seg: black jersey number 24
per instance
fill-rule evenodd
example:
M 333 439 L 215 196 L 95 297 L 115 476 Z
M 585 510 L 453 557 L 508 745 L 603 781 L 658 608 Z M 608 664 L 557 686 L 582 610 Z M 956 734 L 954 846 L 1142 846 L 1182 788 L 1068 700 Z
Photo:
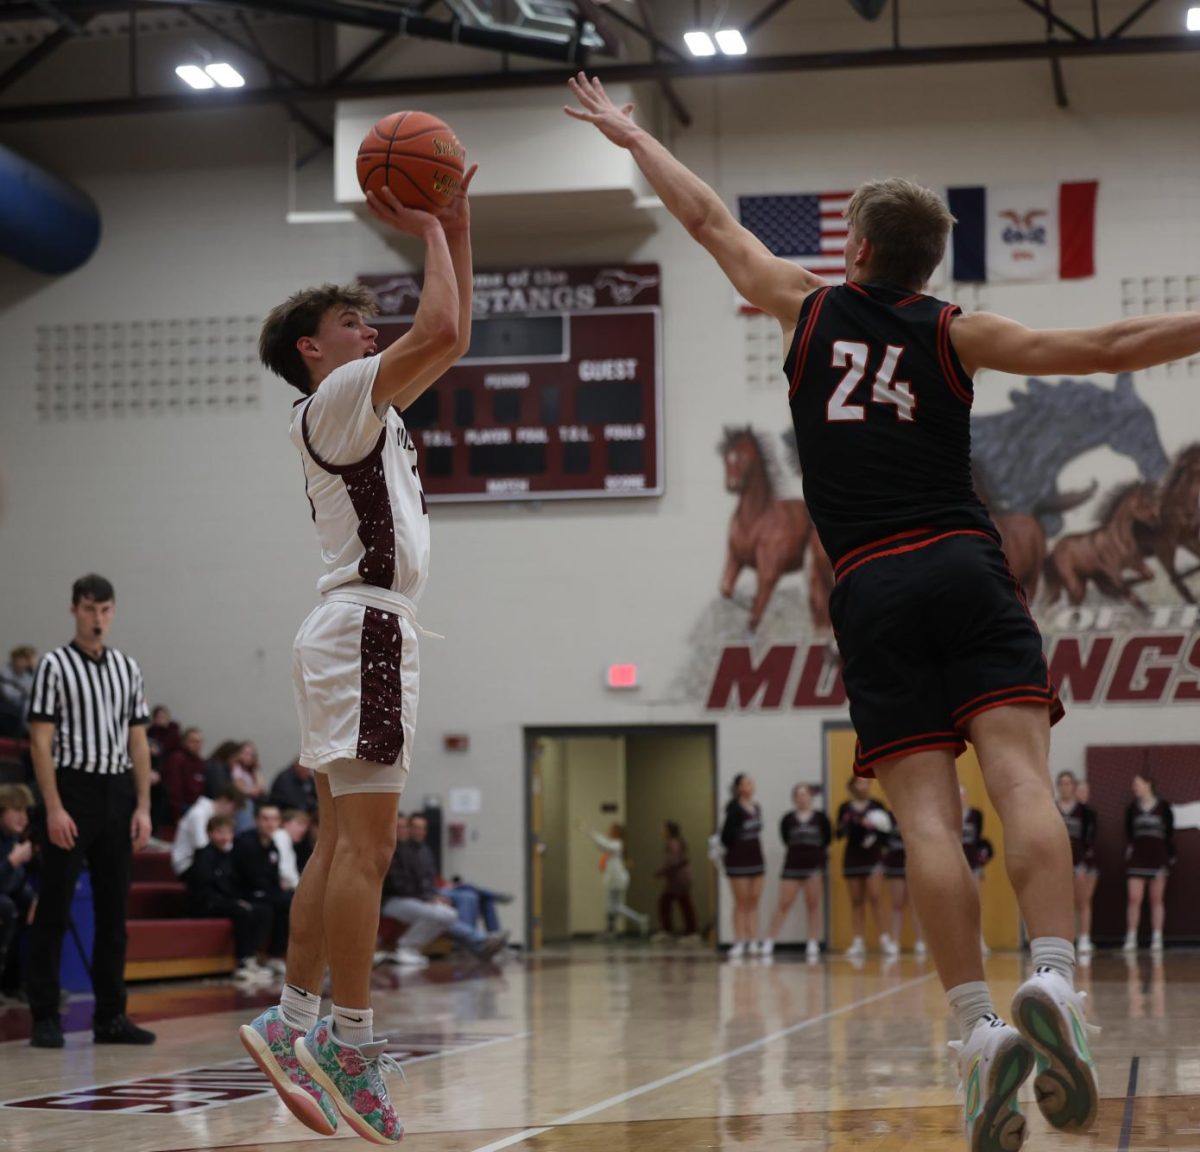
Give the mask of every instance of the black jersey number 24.
M 832 367 L 845 369 L 845 373 L 827 401 L 827 421 L 832 422 L 853 422 L 866 420 L 866 405 L 856 401 L 856 391 L 867 375 L 874 349 L 862 342 L 838 340 L 832 346 Z M 911 382 L 895 379 L 904 350 L 902 346 L 888 345 L 875 375 L 869 398 L 870 402 L 894 406 L 897 420 L 911 422 L 915 420 L 916 400 L 911 390 Z M 868 399 L 860 395 L 857 400 Z

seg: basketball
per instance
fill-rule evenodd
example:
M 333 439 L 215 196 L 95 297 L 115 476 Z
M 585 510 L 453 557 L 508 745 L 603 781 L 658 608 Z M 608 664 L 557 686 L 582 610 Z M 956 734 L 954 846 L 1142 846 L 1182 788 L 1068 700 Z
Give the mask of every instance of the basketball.
M 418 111 L 400 111 L 384 117 L 368 131 L 360 145 L 356 163 L 358 180 L 364 192 L 378 192 L 388 186 L 403 206 L 431 211 L 447 206 L 459 192 L 464 174 L 465 151 L 449 126 L 437 117 Z

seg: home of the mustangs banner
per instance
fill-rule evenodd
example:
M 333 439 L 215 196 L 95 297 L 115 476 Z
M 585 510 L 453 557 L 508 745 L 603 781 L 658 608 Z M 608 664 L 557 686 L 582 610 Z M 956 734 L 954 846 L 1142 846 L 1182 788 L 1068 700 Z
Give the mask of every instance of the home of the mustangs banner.
M 948 188 L 948 204 L 957 221 L 952 234 L 952 281 L 1020 282 L 1086 278 L 1094 275 L 1094 246 L 1097 181 L 1056 184 Z

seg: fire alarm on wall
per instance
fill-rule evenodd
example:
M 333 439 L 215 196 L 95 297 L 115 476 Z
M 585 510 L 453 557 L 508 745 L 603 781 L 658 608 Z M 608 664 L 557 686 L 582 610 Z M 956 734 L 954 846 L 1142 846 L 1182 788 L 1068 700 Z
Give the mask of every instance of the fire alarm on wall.
M 446 734 L 443 738 L 443 746 L 445 751 L 452 752 L 466 752 L 469 748 L 469 736 L 465 734 Z
M 615 664 L 608 667 L 606 675 L 606 684 L 609 689 L 630 689 L 638 687 L 638 669 L 636 664 Z

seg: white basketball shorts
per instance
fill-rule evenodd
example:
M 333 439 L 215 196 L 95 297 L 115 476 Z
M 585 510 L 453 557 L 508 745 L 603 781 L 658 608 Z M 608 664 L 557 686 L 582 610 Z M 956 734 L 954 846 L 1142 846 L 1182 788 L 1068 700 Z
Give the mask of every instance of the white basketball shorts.
M 301 733 L 300 763 L 328 775 L 332 794 L 383 792 L 402 793 L 409 770 L 418 703 L 418 641 L 415 627 L 405 616 L 362 604 L 338 600 L 322 602 L 305 618 L 293 646 L 293 680 Z

